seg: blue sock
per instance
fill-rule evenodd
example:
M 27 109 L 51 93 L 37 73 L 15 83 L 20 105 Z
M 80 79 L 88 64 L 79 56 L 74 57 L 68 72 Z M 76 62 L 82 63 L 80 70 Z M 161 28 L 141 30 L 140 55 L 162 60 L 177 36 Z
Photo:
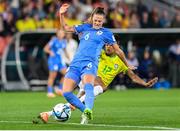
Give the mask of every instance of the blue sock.
M 83 112 L 85 108 L 85 106 L 75 95 L 71 92 L 67 92 L 63 93 L 63 95 L 68 102 L 79 109 L 80 109 L 81 112 Z
M 61 83 L 59 83 L 59 89 L 62 90 L 63 84 Z
M 87 84 L 86 83 L 84 87 L 85 91 L 85 104 L 86 108 L 92 109 L 94 104 L 94 97 L 95 99 L 94 94 L 94 90 L 93 92 L 94 89 L 92 84 L 88 83 Z
M 49 93 L 53 93 L 53 87 L 52 86 L 48 86 L 47 89 L 48 94 Z

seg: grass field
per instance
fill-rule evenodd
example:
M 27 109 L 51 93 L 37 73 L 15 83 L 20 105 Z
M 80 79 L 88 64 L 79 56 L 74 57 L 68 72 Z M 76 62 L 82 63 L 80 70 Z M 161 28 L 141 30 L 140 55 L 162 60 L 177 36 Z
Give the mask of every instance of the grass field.
M 89 129 L 98 130 L 117 130 L 124 129 L 122 130 L 141 129 L 145 130 L 148 129 L 180 129 L 180 90 L 176 89 L 170 90 L 159 90 L 161 91 L 153 90 L 130 90 L 118 92 L 114 91 L 109 91 L 102 95 L 97 98 L 95 102 L 94 113 L 94 120 L 90 121 L 88 125 L 79 125 L 81 112 L 77 110 L 72 113 L 71 119 L 66 122 L 57 122 L 50 118 L 50 123 L 46 124 L 32 124 L 33 117 L 37 116 L 39 112 L 50 110 L 55 104 L 65 102 L 65 100 L 61 97 L 57 97 L 53 99 L 47 99 L 45 92 L 0 92 L 0 130 L 12 130 L 16 129 L 21 130 L 32 129 L 43 130 L 41 129 L 50 130 L 55 130 L 60 129 L 71 130 L 75 129 L 76 130 L 82 129 L 91 130 Z

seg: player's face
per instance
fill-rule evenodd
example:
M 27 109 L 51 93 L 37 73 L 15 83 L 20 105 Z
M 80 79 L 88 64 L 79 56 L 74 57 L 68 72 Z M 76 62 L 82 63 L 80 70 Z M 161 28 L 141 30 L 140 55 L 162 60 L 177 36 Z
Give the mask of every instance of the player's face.
M 107 55 L 112 55 L 116 52 L 115 51 L 113 47 L 113 46 L 106 44 L 105 47 L 105 51 Z
M 94 14 L 93 17 L 93 28 L 97 29 L 101 28 L 104 22 L 104 15 L 96 14 Z
M 61 30 L 60 29 L 57 33 L 57 37 L 60 39 L 63 39 L 65 36 L 65 32 Z

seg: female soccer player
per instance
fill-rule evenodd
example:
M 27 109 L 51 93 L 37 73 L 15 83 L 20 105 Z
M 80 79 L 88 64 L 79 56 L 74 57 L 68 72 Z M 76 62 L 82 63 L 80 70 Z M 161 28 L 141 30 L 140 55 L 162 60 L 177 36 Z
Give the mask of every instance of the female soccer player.
M 108 44 L 112 45 L 115 50 L 115 52 L 122 61 L 128 66 L 125 56 L 122 50 L 121 50 L 116 42 L 112 32 L 106 28 L 102 27 L 105 19 L 105 14 L 102 8 L 96 8 L 92 14 L 92 15 L 89 22 L 84 24 L 71 27 L 65 24 L 64 19 L 64 14 L 67 10 L 69 8 L 69 4 L 63 4 L 60 9 L 59 11 L 60 19 L 61 24 L 64 30 L 68 32 L 76 32 L 77 34 L 81 34 L 80 37 L 80 41 L 78 49 L 70 65 L 67 73 L 66 73 L 63 85 L 63 95 L 67 101 L 79 109 L 83 112 L 83 116 L 86 117 L 91 120 L 92 118 L 92 110 L 94 102 L 94 95 L 93 91 L 94 81 L 96 77 L 96 75 L 98 64 L 98 58 L 100 54 L 101 50 L 105 43 L 110 43 Z M 86 96 L 85 99 L 85 106 L 72 92 L 76 86 L 80 81 L 81 80 L 82 80 L 84 84 L 84 88 Z
M 113 47 L 109 45 L 105 45 L 105 50 L 102 50 L 99 60 L 97 75 L 97 76 L 94 83 L 94 95 L 95 97 L 103 93 L 107 90 L 109 85 L 116 76 L 117 75 L 121 73 L 127 74 L 133 82 L 146 87 L 150 87 L 154 85 L 157 82 L 158 78 L 156 77 L 151 80 L 150 80 L 147 82 L 146 82 L 138 76 L 130 69 L 123 63 L 115 53 Z M 49 118 L 49 117 L 53 116 L 53 110 L 45 112 L 40 113 L 40 114 L 39 118 L 45 123 L 47 123 Z M 83 84 L 80 85 L 80 87 L 79 98 L 81 102 L 84 102 L 85 98 L 83 86 Z M 81 124 L 86 124 L 88 123 L 88 119 L 86 117 L 82 117 Z M 68 103 L 66 105 L 70 106 L 72 110 L 76 109 Z
M 62 53 L 66 46 L 66 40 L 64 39 L 65 35 L 64 31 L 60 30 L 58 30 L 56 36 L 58 37 L 53 37 L 44 48 L 44 50 L 48 55 L 49 53 L 48 61 L 49 75 L 48 79 L 47 96 L 51 98 L 55 97 L 55 95 L 53 89 L 54 82 L 58 72 L 59 72 L 59 70 L 62 75 L 61 80 L 60 78 L 59 86 L 56 90 L 56 92 L 58 95 L 62 95 L 62 85 L 64 76 L 66 72 L 66 66 L 61 57 L 61 53 Z

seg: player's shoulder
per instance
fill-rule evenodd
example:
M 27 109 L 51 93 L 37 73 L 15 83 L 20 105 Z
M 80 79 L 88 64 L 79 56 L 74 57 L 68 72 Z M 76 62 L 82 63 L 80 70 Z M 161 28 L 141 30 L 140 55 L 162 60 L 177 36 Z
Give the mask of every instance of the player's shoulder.
M 103 32 L 112 34 L 112 31 L 110 29 L 103 27 L 102 30 Z
M 52 36 L 51 39 L 51 41 L 57 41 L 59 39 L 55 36 Z
M 116 55 L 115 59 L 116 59 L 117 64 L 121 66 L 122 67 L 127 67 L 121 59 Z
M 56 36 L 52 36 L 49 42 L 49 45 L 52 46 L 56 43 L 57 39 L 57 37 Z
M 77 25 L 74 27 L 82 26 L 86 28 L 91 28 L 92 26 L 92 24 L 88 23 L 82 23 L 84 24 Z

